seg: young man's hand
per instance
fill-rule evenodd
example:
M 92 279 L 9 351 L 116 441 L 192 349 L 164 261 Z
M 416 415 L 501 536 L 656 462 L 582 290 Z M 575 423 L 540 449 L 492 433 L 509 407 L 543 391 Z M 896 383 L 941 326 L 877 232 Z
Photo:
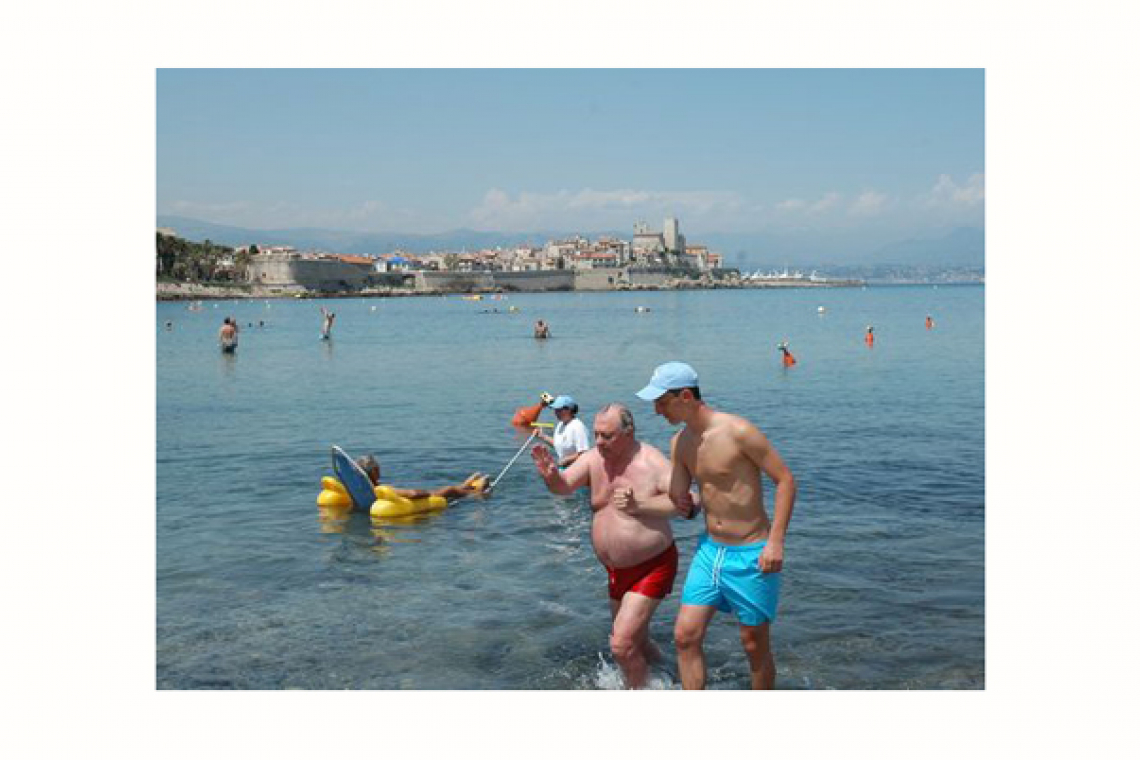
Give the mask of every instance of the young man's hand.
M 783 559 L 783 546 L 782 542 L 775 542 L 769 539 L 762 552 L 758 563 L 761 571 L 767 573 L 776 573 L 782 571 Z

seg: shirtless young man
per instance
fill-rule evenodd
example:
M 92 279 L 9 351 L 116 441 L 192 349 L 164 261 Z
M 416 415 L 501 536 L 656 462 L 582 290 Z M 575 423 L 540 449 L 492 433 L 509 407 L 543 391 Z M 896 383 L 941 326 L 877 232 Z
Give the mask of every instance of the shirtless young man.
M 638 397 L 654 402 L 655 411 L 674 425 L 686 424 L 672 441 L 672 475 L 669 492 L 675 503 L 686 501 L 693 478 L 698 481 L 707 530 L 689 567 L 674 633 L 683 689 L 703 689 L 706 683 L 706 669 L 702 643 L 711 619 L 717 610 L 735 612 L 755 689 L 774 689 L 776 670 L 770 648 L 769 629 L 776 616 L 786 531 L 792 514 L 796 490 L 795 479 L 767 438 L 752 424 L 739 416 L 716 411 L 701 401 L 697 374 L 687 363 L 671 362 L 659 366 Z M 762 502 L 761 472 L 775 482 L 774 520 L 770 523 Z
M 659 450 L 636 439 L 633 417 L 627 408 L 613 403 L 598 411 L 594 423 L 595 447 L 583 453 L 562 472 L 546 446 L 534 446 L 532 456 L 549 490 L 564 495 L 588 485 L 593 516 L 591 535 L 596 556 L 609 572 L 609 594 L 613 625 L 610 640 L 611 651 L 622 671 L 628 688 L 642 688 L 647 681 L 649 661 L 659 655 L 649 638 L 649 621 L 663 598 L 672 590 L 679 560 L 668 519 L 678 514 L 691 515 L 692 504 L 681 498 L 682 509 L 675 508 L 669 496 L 670 463 Z

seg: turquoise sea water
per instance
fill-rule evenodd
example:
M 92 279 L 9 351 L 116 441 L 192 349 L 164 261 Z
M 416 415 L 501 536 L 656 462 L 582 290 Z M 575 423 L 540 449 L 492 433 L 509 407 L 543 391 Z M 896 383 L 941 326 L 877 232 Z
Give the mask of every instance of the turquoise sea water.
M 799 493 L 789 535 L 779 618 L 772 631 L 781 689 L 983 688 L 984 676 L 984 287 L 916 286 L 861 289 L 519 294 L 502 301 L 431 298 L 206 302 L 198 313 L 177 302 L 157 304 L 157 684 L 159 688 L 592 689 L 619 685 L 608 649 L 609 616 L 605 573 L 592 554 L 586 500 L 548 495 L 527 456 L 520 458 L 491 499 L 461 501 L 447 511 L 411 525 L 377 526 L 365 515 L 322 523 L 315 505 L 321 475 L 330 474 L 329 444 L 379 456 L 387 479 L 408 487 L 456 483 L 475 470 L 497 474 L 522 443 L 508 426 L 512 412 L 544 391 L 574 395 L 589 426 L 594 410 L 612 400 L 631 406 L 641 438 L 667 452 L 672 428 L 633 395 L 663 360 L 686 360 L 700 372 L 703 395 L 715 407 L 745 415 L 763 429 L 798 478 Z M 671 636 L 683 578 L 700 532 L 700 522 L 676 521 L 681 567 L 677 588 L 655 615 L 652 633 L 666 657 L 651 681 L 658 688 L 680 688 Z M 749 676 L 732 617 L 717 614 L 706 641 L 710 688 L 745 689 Z M 227 314 L 243 327 L 234 356 L 219 353 L 215 334 Z M 321 305 L 337 312 L 332 341 L 319 341 Z M 538 317 L 550 322 L 553 340 L 533 341 L 530 327 Z M 785 370 L 775 345 L 786 338 L 799 364 Z M 862 342 L 867 323 L 876 326 L 873 350 Z

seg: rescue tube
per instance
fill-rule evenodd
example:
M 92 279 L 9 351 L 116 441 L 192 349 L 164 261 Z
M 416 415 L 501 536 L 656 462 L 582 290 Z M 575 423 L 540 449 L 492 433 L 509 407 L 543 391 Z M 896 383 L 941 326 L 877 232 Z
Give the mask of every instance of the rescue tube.
M 411 499 L 398 495 L 391 486 L 380 485 L 374 489 L 377 497 L 370 510 L 370 516 L 375 517 L 403 517 L 425 513 L 440 511 L 448 507 L 448 502 L 445 497 L 434 495 L 419 498 Z

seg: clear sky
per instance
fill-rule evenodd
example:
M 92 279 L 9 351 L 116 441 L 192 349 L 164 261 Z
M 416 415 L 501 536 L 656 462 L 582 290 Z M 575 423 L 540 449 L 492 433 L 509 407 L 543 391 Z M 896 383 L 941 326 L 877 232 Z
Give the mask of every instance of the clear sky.
M 686 234 L 769 232 L 886 240 L 984 224 L 984 72 L 980 70 L 159 70 L 157 78 L 158 212 L 256 228 L 315 226 L 350 230 L 430 233 L 462 228 L 506 232 L 628 230 L 640 219 L 659 229 L 663 216 L 677 215 Z

